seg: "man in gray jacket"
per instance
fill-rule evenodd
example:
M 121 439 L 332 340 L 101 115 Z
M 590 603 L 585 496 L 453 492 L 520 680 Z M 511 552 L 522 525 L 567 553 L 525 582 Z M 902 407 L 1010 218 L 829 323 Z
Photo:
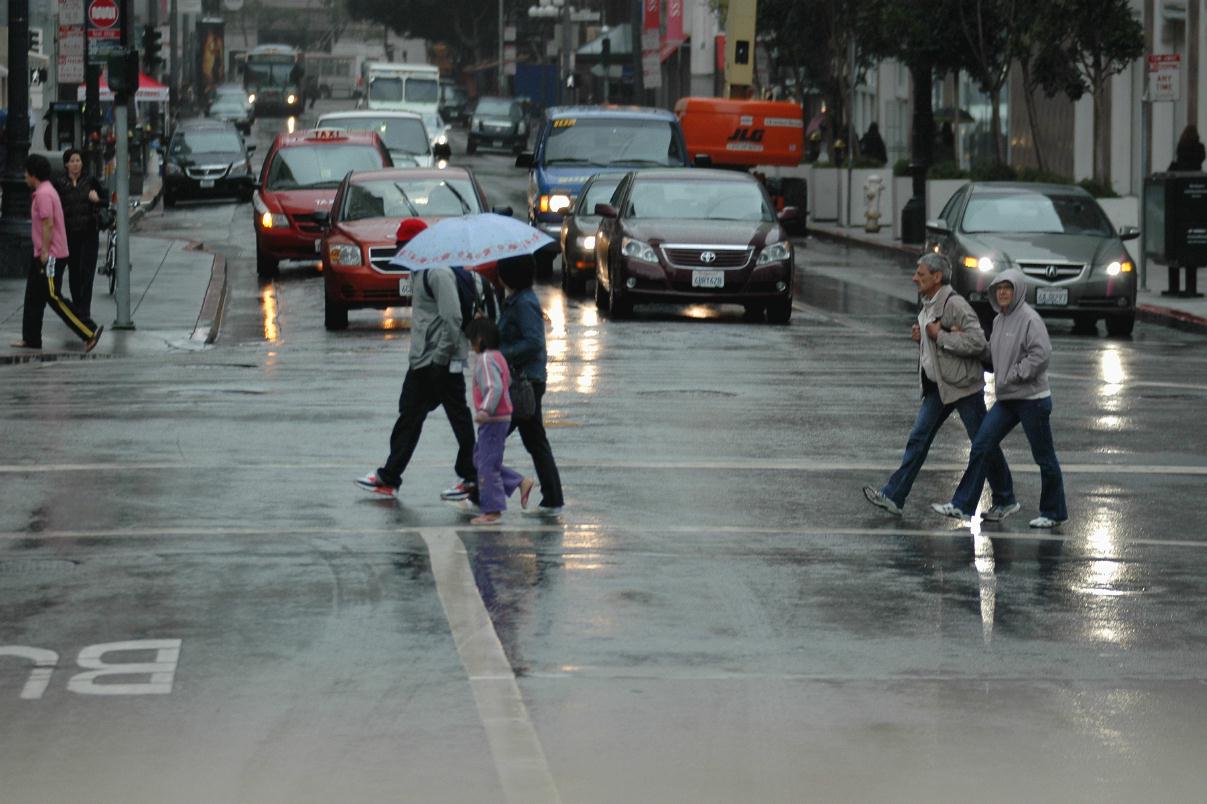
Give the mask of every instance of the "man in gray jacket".
M 973 440 L 968 466 L 951 501 L 931 504 L 936 512 L 956 518 L 967 518 L 974 509 L 982 493 L 989 457 L 1017 424 L 1022 424 L 1041 475 L 1040 515 L 1029 523 L 1032 528 L 1053 528 L 1068 520 L 1061 469 L 1055 453 L 1050 425 L 1052 406 L 1047 370 L 1051 354 L 1050 338 L 1040 315 L 1025 302 L 1026 284 L 1024 275 L 1015 268 L 1005 272 L 989 286 L 990 301 L 996 312 L 989 348 L 994 368 L 996 401 Z
M 402 387 L 399 403 L 399 414 L 390 437 L 390 452 L 385 464 L 374 472 L 354 481 L 357 486 L 373 494 L 395 496 L 405 470 L 417 445 L 426 416 L 442 405 L 459 444 L 454 469 L 466 488 L 476 485 L 477 473 L 472 459 L 475 441 L 473 420 L 467 404 L 464 374 L 468 345 L 462 330 L 462 314 L 455 277 L 450 267 L 437 267 L 413 274 L 412 320 L 409 365 Z M 483 291 L 481 277 L 475 274 L 475 280 Z
M 901 465 L 882 488 L 864 487 L 863 492 L 870 503 L 899 516 L 915 480 L 925 461 L 931 444 L 942 425 L 954 410 L 958 413 L 970 440 L 976 435 L 986 414 L 983 396 L 985 374 L 979 358 L 987 343 L 977 316 L 967 301 L 950 287 L 951 266 L 943 255 L 928 253 L 919 258 L 913 279 L 922 299 L 918 320 L 912 327 L 912 339 L 919 344 L 919 373 L 922 401 L 914 426 L 910 433 Z M 986 453 L 986 469 L 993 493 L 993 506 L 982 514 L 985 519 L 999 521 L 1020 509 L 1014 498 L 1010 471 L 999 448 Z

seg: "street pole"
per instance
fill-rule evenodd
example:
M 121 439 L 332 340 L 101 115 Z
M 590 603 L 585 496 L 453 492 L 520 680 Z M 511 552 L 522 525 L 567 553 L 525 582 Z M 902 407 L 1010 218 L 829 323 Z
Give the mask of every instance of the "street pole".
M 643 63 L 642 58 L 642 37 L 644 18 L 644 7 L 643 0 L 633 0 L 633 7 L 634 11 L 630 27 L 631 37 L 631 56 L 633 64 L 633 78 L 634 96 L 632 102 L 636 105 L 643 105 L 644 99 Z
M 129 244 L 130 227 L 129 212 L 130 163 L 129 154 L 129 122 L 128 118 L 131 95 L 127 93 L 119 94 L 115 93 L 114 108 L 117 171 L 116 176 L 117 211 L 116 222 L 116 278 L 115 287 L 116 319 L 113 325 L 113 330 L 134 330 L 135 326 L 131 318 Z M 131 33 L 133 29 L 131 17 L 133 6 L 132 0 L 119 0 L 119 14 L 122 50 L 127 51 L 130 47 Z M 137 91 L 138 71 L 136 71 L 134 91 Z
M 1149 147 L 1149 141 L 1151 121 L 1151 104 L 1146 91 L 1141 99 L 1141 137 L 1140 152 L 1141 156 L 1140 169 L 1140 230 L 1138 264 L 1139 282 L 1139 290 L 1148 291 L 1147 276 L 1147 223 L 1145 216 L 1148 177 L 1151 169 Z
M 8 0 L 9 106 L 6 128 L 6 159 L 0 185 L 4 189 L 0 206 L 0 276 L 17 278 L 27 276 L 33 257 L 33 245 L 30 233 L 30 191 L 25 182 L 24 169 L 30 146 L 28 39 L 28 0 Z
M 504 0 L 498 0 L 498 36 L 497 41 L 498 51 L 497 82 L 497 88 L 500 95 L 504 95 Z
M 856 46 L 853 36 L 848 44 L 849 91 L 847 117 L 847 146 L 845 150 L 847 161 L 846 226 L 852 226 L 852 206 L 853 156 L 855 151 L 854 128 L 856 68 Z
M 170 132 L 178 115 L 180 82 L 181 75 L 178 50 L 178 37 L 179 21 L 178 0 L 171 0 L 169 11 L 169 101 L 170 118 L 165 133 Z
M 562 11 L 562 68 L 563 104 L 571 102 L 569 87 L 571 64 L 571 35 L 570 26 L 571 8 L 569 0 L 563 0 Z

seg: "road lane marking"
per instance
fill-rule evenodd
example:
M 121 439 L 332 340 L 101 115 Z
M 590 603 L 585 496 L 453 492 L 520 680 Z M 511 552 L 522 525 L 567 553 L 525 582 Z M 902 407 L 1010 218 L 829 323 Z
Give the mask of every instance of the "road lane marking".
M 424 528 L 419 531 L 427 546 L 438 595 L 446 614 L 457 650 L 469 678 L 475 701 L 507 800 L 513 804 L 557 804 L 560 799 L 537 735 L 520 693 L 516 679 L 478 589 L 464 544 L 453 528 Z

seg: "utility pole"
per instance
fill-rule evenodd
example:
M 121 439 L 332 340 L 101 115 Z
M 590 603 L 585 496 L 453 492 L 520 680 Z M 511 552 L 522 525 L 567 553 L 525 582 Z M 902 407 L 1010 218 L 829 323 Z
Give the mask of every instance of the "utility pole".
M 170 97 L 169 110 L 171 119 L 167 121 L 166 132 L 170 132 L 175 122 L 178 112 L 180 79 L 181 75 L 179 49 L 179 19 L 178 0 L 170 0 L 169 15 L 169 93 Z
M 9 110 L 6 125 L 6 160 L 0 184 L 4 192 L 0 204 L 0 277 L 25 277 L 33 260 L 33 246 L 30 234 L 30 192 L 25 182 L 24 168 L 30 147 L 28 31 L 28 0 L 8 0 Z
M 115 298 L 117 313 L 113 330 L 135 330 L 131 316 L 129 246 L 130 225 L 129 214 L 130 161 L 129 156 L 129 110 L 130 102 L 137 90 L 139 77 L 139 61 L 137 52 L 130 47 L 133 27 L 132 14 L 132 0 L 119 0 L 119 12 L 121 61 L 114 58 L 109 59 L 110 84 L 114 91 L 114 111 L 116 146 L 116 188 L 117 200 L 116 231 L 117 237 Z M 134 70 L 125 69 L 126 84 L 133 78 L 133 86 L 124 86 L 119 90 L 114 70 L 116 63 L 126 67 L 133 61 Z
M 498 0 L 498 31 L 497 44 L 498 48 L 497 85 L 498 93 L 502 96 L 504 87 L 504 49 L 505 45 L 504 40 L 504 0 Z

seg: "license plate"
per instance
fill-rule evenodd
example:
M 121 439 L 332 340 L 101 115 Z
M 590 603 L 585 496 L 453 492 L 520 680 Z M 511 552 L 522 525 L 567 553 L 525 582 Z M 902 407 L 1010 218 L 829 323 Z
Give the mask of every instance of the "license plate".
M 215 180 L 209 179 L 200 180 L 200 187 L 203 189 L 213 188 L 215 185 Z
M 693 271 L 691 283 L 692 287 L 705 288 L 723 288 L 725 275 L 723 271 Z
M 1054 306 L 1067 306 L 1068 302 L 1068 288 L 1037 288 L 1036 301 L 1037 305 Z
M 502 147 L 503 145 L 503 141 L 501 140 L 494 140 L 493 142 L 493 146 L 496 147 Z
M 411 284 L 411 279 L 410 274 L 399 278 L 399 295 L 403 297 L 411 297 L 412 293 Z

